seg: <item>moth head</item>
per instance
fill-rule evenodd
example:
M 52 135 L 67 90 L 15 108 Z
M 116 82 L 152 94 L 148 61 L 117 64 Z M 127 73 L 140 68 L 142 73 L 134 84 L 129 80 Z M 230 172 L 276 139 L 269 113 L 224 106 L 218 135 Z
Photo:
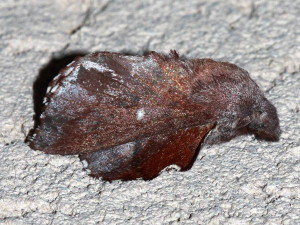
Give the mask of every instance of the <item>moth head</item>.
M 281 130 L 279 125 L 279 121 L 276 109 L 268 100 L 264 99 L 264 101 L 260 104 L 260 108 L 252 113 L 251 117 L 251 121 L 248 126 L 249 130 L 253 133 L 254 133 L 257 139 L 261 139 L 269 141 L 278 141 L 281 133 Z
M 254 134 L 257 139 L 271 141 L 278 141 L 281 133 L 277 112 L 275 107 L 262 95 L 258 95 L 256 99 L 252 101 L 243 101 L 240 107 L 239 104 L 235 104 L 236 108 L 234 110 L 233 106 L 229 111 L 225 111 L 221 114 L 220 118 L 217 122 L 215 129 L 208 135 L 206 139 L 206 143 L 210 144 L 226 142 L 236 137 L 241 135 Z M 256 105 L 255 100 L 258 102 Z M 249 102 L 252 105 L 248 105 Z

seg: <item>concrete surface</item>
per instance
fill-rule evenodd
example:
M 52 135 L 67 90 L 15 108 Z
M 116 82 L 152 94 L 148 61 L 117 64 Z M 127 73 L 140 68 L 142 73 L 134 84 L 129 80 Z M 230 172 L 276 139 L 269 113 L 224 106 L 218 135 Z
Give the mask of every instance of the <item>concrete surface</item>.
M 245 1 L 241 0 L 179 1 L 169 0 L 153 1 L 56 0 L 50 1 L 30 0 L 26 1 L 2 0 L 0 4 L 0 74 L 1 78 L 0 101 L 0 224 L 269 224 L 300 224 L 300 149 L 299 145 L 300 129 L 299 119 L 300 61 L 300 0 L 265 0 Z M 114 182 L 108 183 L 88 177 L 77 156 L 54 156 L 31 150 L 24 142 L 25 135 L 33 124 L 33 115 L 32 86 L 41 71 L 54 57 L 58 58 L 73 51 L 82 52 L 103 51 L 103 50 L 141 54 L 145 50 L 167 52 L 171 49 L 176 49 L 184 56 L 202 58 L 206 57 L 233 62 L 248 70 L 278 110 L 283 132 L 280 142 L 271 143 L 254 140 L 251 136 L 240 137 L 228 143 L 202 149 L 192 169 L 186 172 L 166 171 L 157 178 L 151 181 Z

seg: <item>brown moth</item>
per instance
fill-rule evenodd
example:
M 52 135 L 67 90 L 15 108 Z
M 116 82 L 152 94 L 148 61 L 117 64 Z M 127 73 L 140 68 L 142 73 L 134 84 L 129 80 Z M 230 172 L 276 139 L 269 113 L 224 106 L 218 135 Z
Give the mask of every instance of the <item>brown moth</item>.
M 173 164 L 177 165 L 183 170 L 189 169 L 196 158 L 201 143 L 221 143 L 242 134 L 253 134 L 258 138 L 277 142 L 281 133 L 276 109 L 264 96 L 262 92 L 246 71 L 233 64 L 225 62 L 217 62 L 211 59 L 181 59 L 175 51 L 171 51 L 169 55 L 152 52 L 144 56 L 129 56 L 117 53 L 105 52 L 93 53 L 77 59 L 63 69 L 60 73 L 49 85 L 45 100 L 44 109 L 30 139 L 30 147 L 51 154 L 67 155 L 72 154 L 79 154 L 81 160 L 85 160 L 91 176 L 101 177 L 105 180 L 113 180 L 117 179 L 130 180 L 138 178 L 151 179 L 157 176 L 163 168 Z

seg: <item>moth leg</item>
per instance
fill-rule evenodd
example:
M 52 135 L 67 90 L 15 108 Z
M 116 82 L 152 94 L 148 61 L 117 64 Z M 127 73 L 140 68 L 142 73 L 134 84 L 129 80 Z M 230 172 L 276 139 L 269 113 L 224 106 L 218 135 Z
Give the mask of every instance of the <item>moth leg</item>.
M 80 155 L 81 160 L 86 160 L 88 164 L 88 169 L 91 170 L 91 176 L 97 177 L 101 177 L 105 180 L 109 180 L 109 181 L 118 179 L 125 180 L 131 180 L 139 178 L 143 178 L 145 181 L 151 179 L 159 175 L 160 171 L 166 167 L 174 164 L 178 166 L 183 170 L 189 169 L 197 156 L 199 146 L 207 133 L 214 127 L 213 123 L 208 125 L 182 129 L 169 134 L 157 135 L 121 145 L 91 153 L 87 153 Z

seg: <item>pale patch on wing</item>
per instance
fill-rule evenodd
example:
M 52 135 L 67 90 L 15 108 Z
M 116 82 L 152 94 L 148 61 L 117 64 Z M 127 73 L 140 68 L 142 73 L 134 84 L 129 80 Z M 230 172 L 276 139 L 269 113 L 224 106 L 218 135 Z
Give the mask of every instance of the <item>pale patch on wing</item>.
M 102 65 L 98 63 L 90 61 L 84 61 L 82 64 L 84 68 L 88 70 L 93 69 L 97 70 L 99 72 L 114 72 L 113 70 L 109 69 L 109 68 Z
M 138 109 L 136 113 L 136 119 L 138 120 L 142 120 L 144 118 L 145 114 L 145 110 L 142 108 L 140 109 Z

